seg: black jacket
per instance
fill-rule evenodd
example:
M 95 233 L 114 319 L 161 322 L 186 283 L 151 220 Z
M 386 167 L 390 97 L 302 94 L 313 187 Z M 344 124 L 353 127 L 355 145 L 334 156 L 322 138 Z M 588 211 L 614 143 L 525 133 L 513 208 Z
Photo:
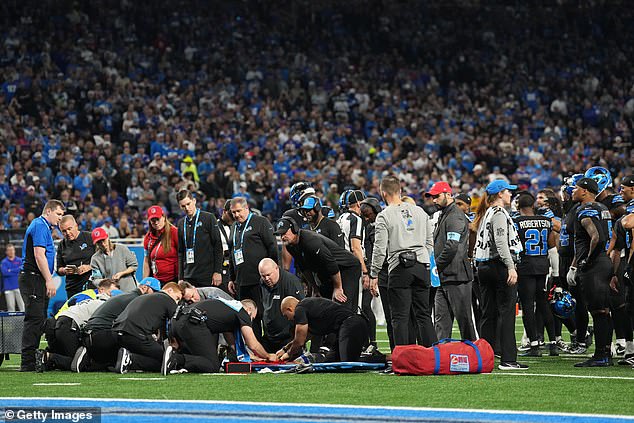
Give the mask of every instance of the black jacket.
M 469 232 L 469 222 L 465 214 L 454 202 L 442 210 L 434 234 L 434 253 L 441 283 L 465 283 L 473 280 L 473 272 L 471 264 L 468 258 Z
M 253 214 L 248 222 L 248 226 L 244 228 L 247 222 L 240 224 L 237 221 L 232 224 L 229 240 L 230 245 L 231 267 L 231 279 L 235 281 L 239 286 L 252 286 L 259 285 L 260 281 L 260 277 L 258 269 L 259 262 L 264 258 L 269 258 L 278 263 L 278 252 L 277 243 L 272 226 L 267 218 Z M 242 248 L 243 259 L 244 261 L 238 265 L 235 260 L 235 251 Z
M 193 245 L 193 226 L 195 221 L 195 217 L 191 219 L 184 217 L 177 222 L 178 237 L 179 280 L 185 280 L 190 282 L 197 287 L 211 286 L 212 278 L 212 273 L 222 273 L 223 251 L 217 221 L 214 215 L 208 212 L 200 211 L 196 233 L 196 241 Z M 194 249 L 194 263 L 190 264 L 186 264 L 186 249 L 192 248 L 192 244 Z M 184 230 L 184 222 L 187 230 L 187 245 L 185 245 Z

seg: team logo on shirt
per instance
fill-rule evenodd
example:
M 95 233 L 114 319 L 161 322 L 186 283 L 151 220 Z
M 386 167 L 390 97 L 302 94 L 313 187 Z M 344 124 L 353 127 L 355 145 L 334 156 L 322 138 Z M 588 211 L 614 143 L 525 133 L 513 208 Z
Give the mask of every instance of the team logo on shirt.
M 88 244 L 85 243 L 81 244 L 79 248 L 83 251 L 86 247 L 87 249 L 87 245 Z

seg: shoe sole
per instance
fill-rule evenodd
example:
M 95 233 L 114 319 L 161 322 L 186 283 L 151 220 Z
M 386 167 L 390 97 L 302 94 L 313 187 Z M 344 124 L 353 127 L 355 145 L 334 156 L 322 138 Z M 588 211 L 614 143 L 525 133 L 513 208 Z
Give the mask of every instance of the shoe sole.
M 80 347 L 76 352 L 71 363 L 71 371 L 75 372 L 80 373 L 80 366 L 86 354 L 87 350 L 85 347 Z
M 520 368 L 514 367 L 508 367 L 498 366 L 498 369 L 504 371 L 513 371 L 517 370 L 518 371 L 522 371 L 529 370 L 529 368 L 527 367 Z
M 173 350 L 171 346 L 168 346 L 164 352 L 163 358 L 162 360 L 161 373 L 163 376 L 167 376 L 169 374 L 168 370 L 168 366 L 170 358 L 171 358 L 171 354 Z
M 122 348 L 118 354 L 117 361 L 115 365 L 115 372 L 121 374 L 125 374 L 128 372 L 127 367 L 128 366 L 130 362 L 129 353 L 125 348 Z

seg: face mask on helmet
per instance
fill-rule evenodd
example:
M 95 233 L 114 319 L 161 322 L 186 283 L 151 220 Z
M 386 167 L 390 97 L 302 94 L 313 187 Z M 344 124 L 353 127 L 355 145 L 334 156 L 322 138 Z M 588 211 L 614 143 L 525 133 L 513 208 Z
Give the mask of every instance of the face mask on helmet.
M 584 177 L 584 174 L 575 174 L 565 179 L 564 184 L 562 187 L 562 189 L 568 197 L 572 197 L 572 192 L 576 186 L 577 182 L 582 178 Z
M 314 194 L 315 192 L 314 188 L 307 182 L 297 182 L 291 187 L 289 196 L 291 201 L 292 206 L 296 208 L 301 206 L 301 200 L 305 195 L 310 194 Z

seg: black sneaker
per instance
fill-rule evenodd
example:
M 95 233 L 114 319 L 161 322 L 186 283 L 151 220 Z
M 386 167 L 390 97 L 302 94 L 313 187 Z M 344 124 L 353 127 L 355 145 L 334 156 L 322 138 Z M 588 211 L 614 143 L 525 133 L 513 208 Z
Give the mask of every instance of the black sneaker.
M 613 360 L 609 357 L 599 358 L 593 357 L 585 361 L 574 364 L 574 367 L 580 368 L 589 367 L 608 367 L 613 365 Z
M 117 359 L 114 369 L 115 373 L 126 374 L 128 371 L 131 363 L 131 359 L 130 354 L 128 350 L 124 348 L 120 348 L 118 352 Z
M 165 350 L 163 356 L 161 370 L 161 374 L 166 377 L 171 371 L 176 369 L 176 362 L 174 358 L 174 353 L 172 345 L 168 345 Z
M 41 349 L 37 349 L 35 352 L 35 371 L 38 373 L 43 373 L 46 369 L 46 351 L 45 351 Z
M 621 359 L 618 361 L 618 365 L 625 365 L 634 366 L 634 356 L 629 356 L 631 357 Z
M 587 348 L 586 344 L 582 343 L 574 342 L 574 343 L 570 345 L 568 352 L 571 354 L 584 354 L 586 353 L 588 348 Z
M 539 346 L 531 346 L 526 352 L 519 354 L 520 356 L 531 357 L 541 357 L 542 355 L 541 351 Z
M 22 366 L 19 368 L 19 372 L 35 372 L 36 370 L 35 366 Z
M 616 347 L 616 354 L 620 356 L 625 354 L 626 349 L 625 345 L 619 344 L 617 342 Z
M 559 356 L 559 348 L 557 344 L 555 343 L 551 343 L 549 346 L 549 356 Z
M 501 362 L 498 367 L 499 370 L 526 370 L 530 367 L 529 366 L 516 362 Z
M 75 354 L 71 363 L 71 371 L 75 372 L 80 373 L 81 369 L 83 363 L 87 361 L 87 348 L 83 346 L 80 346 L 75 353 Z

